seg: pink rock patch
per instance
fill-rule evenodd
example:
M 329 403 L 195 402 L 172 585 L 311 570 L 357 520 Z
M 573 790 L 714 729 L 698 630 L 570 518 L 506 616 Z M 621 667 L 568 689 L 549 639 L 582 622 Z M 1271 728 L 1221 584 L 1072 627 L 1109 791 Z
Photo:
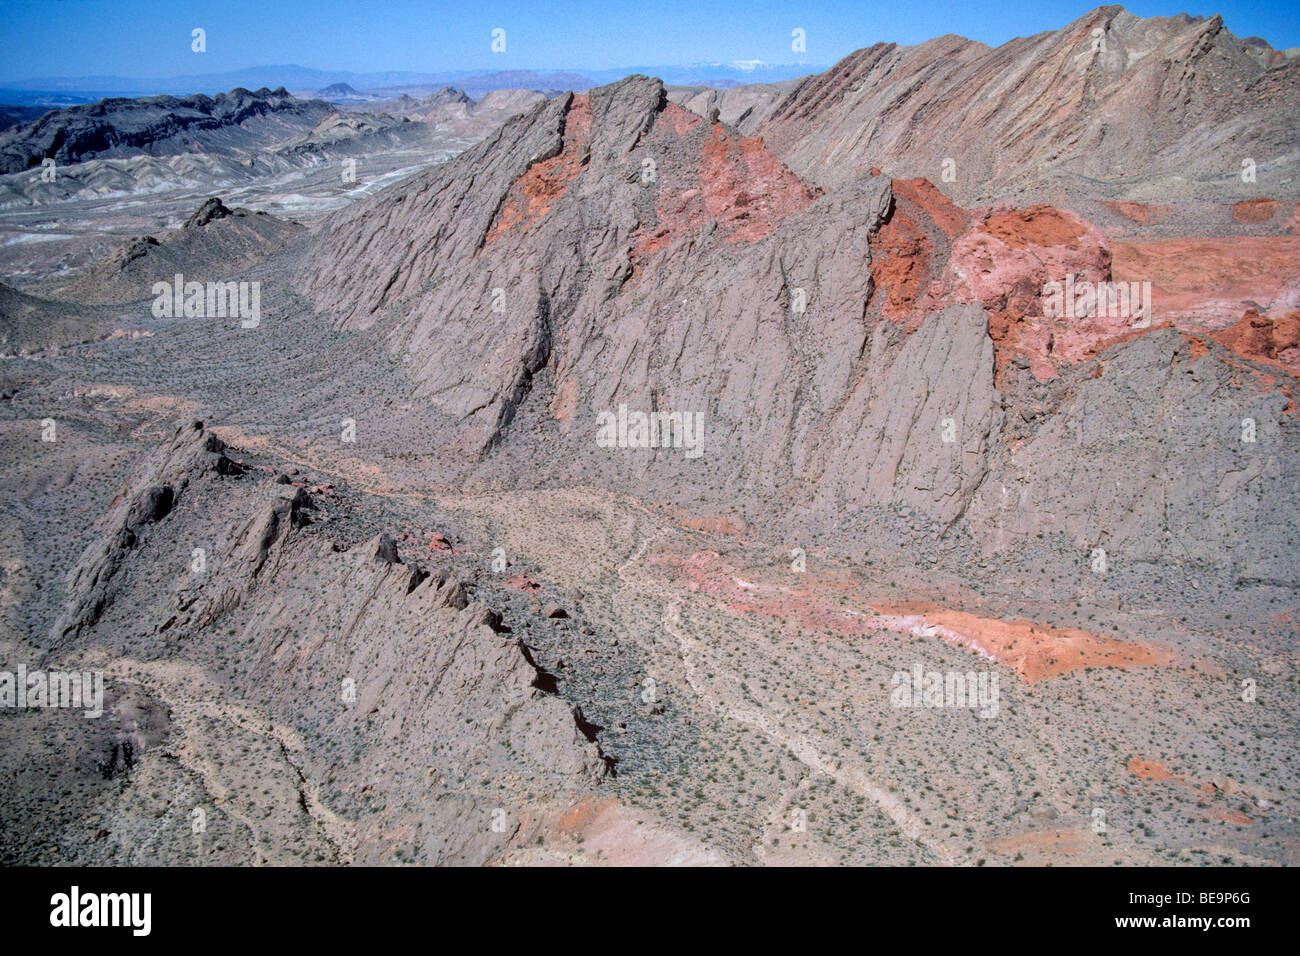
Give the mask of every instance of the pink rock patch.
M 768 236 L 779 220 L 806 207 L 821 194 L 821 190 L 797 176 L 768 151 L 762 140 L 729 133 L 721 124 L 713 123 L 705 133 L 694 170 L 660 169 L 661 181 L 655 211 L 656 222 L 638 233 L 636 253 L 642 257 L 668 247 L 680 238 L 698 233 L 709 220 L 715 221 L 725 242 L 756 241 Z M 697 135 L 701 120 L 674 104 L 667 104 L 655 131 L 679 140 L 688 135 Z
M 536 582 L 524 575 L 520 574 L 514 574 L 504 579 L 502 583 L 506 587 L 525 593 L 535 593 L 541 590 L 540 585 Z
M 896 608 L 844 608 L 826 603 L 807 591 L 753 580 L 723 562 L 718 552 L 701 550 L 680 561 L 679 572 L 684 589 L 713 596 L 733 615 L 751 614 L 786 621 L 809 630 L 827 630 L 846 636 L 870 636 L 885 630 L 938 639 L 1009 667 L 1027 684 L 1092 667 L 1121 668 L 1168 665 L 1172 661 L 1166 653 L 1147 646 L 1074 629 L 1059 629 L 1024 621 L 1006 621 L 928 605 L 908 605 Z M 674 563 L 669 557 L 658 563 Z

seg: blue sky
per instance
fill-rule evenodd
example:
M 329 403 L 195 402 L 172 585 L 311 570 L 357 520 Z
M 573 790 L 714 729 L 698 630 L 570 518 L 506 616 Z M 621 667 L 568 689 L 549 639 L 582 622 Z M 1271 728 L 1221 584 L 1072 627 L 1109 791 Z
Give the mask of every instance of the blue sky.
M 1090 2 L 1003 0 L 944 3 L 931 0 L 832 0 L 804 3 L 787 0 L 634 0 L 532 0 L 461 0 L 452 4 L 430 0 L 221 0 L 0 0 L 0 80 L 108 74 L 142 77 L 184 76 L 275 64 L 292 64 L 329 70 L 434 72 L 462 69 L 593 69 L 757 59 L 774 63 L 830 64 L 851 51 L 881 40 L 913 44 L 946 33 L 956 33 L 994 45 L 1018 36 L 1061 27 L 1098 4 Z M 1139 16 L 1223 13 L 1227 27 L 1239 36 L 1261 35 L 1277 48 L 1300 46 L 1300 1 L 1205 0 L 1213 6 L 1187 6 L 1197 0 L 1124 4 Z M 207 30 L 207 53 L 192 53 L 189 40 L 194 26 Z M 791 53 L 791 30 L 806 31 L 807 53 Z M 491 32 L 497 27 L 506 30 L 506 52 L 491 52 Z

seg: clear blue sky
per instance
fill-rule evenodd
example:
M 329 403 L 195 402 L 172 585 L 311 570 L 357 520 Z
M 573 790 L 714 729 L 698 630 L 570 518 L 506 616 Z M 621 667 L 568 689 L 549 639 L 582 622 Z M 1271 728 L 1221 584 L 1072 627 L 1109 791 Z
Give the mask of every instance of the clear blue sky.
M 949 32 L 996 45 L 1014 37 L 1061 27 L 1098 4 L 1087 0 L 976 0 L 948 3 L 931 0 L 829 0 L 803 3 L 796 0 L 604 0 L 461 0 L 451 3 L 432 0 L 77 0 L 0 0 L 0 80 L 104 74 L 157 78 L 212 73 L 253 66 L 292 64 L 329 70 L 435 72 L 460 69 L 597 69 L 641 65 L 675 65 L 748 59 L 828 65 L 853 50 L 881 40 L 912 44 Z M 1238 36 L 1260 35 L 1278 48 L 1300 46 L 1300 1 L 1136 0 L 1125 7 L 1139 16 L 1223 13 L 1227 27 Z M 196 26 L 207 30 L 207 54 L 190 51 L 190 30 Z M 808 51 L 801 57 L 791 52 L 791 30 L 805 29 Z M 506 29 L 506 53 L 491 53 L 491 30 Z

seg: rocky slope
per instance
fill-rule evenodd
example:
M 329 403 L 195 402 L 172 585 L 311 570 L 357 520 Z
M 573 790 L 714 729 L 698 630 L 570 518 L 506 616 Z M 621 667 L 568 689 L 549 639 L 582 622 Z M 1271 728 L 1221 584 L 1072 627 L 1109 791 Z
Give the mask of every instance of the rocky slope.
M 764 84 L 749 84 L 721 89 L 712 89 L 704 87 L 668 86 L 667 93 L 669 100 L 707 119 L 717 119 L 747 135 L 752 135 L 790 91 L 800 84 L 798 80 L 790 80 L 782 83 Z
M 119 800 L 96 852 L 118 862 L 141 862 L 140 847 L 151 844 L 148 860 L 180 862 L 390 862 L 395 838 L 422 863 L 482 863 L 518 840 L 525 791 L 584 794 L 607 774 L 606 762 L 580 710 L 546 690 L 554 684 L 494 609 L 470 598 L 469 587 L 442 568 L 404 557 L 388 534 L 346 546 L 328 528 L 337 506 L 321 501 L 300 483 L 272 477 L 237 461 L 221 439 L 198 422 L 181 424 L 139 467 L 95 528 L 95 535 L 70 572 L 62 611 L 51 632 L 44 665 L 91 657 L 111 671 L 107 707 L 128 729 L 97 743 L 102 728 L 89 722 L 64 728 L 73 748 L 98 752 L 105 781 L 128 777 L 171 795 L 167 813 L 185 821 L 194 806 L 207 808 L 205 836 L 143 810 L 145 794 L 107 783 L 104 799 Z M 285 793 L 275 813 L 253 812 L 263 801 L 244 789 L 254 783 Z M 242 769 L 232 766 L 231 736 L 246 742 Z M 346 821 L 334 813 L 349 803 Z M 167 554 L 184 560 L 170 569 Z M 508 778 L 510 787 L 487 785 Z
M 0 351 L 10 355 L 34 353 L 46 348 L 93 340 L 109 334 L 114 327 L 114 316 L 103 311 L 29 295 L 0 283 Z
M 92 304 L 137 302 L 153 298 L 153 285 L 158 282 L 170 282 L 175 273 L 187 276 L 187 281 L 211 282 L 228 278 L 280 252 L 289 240 L 304 231 L 300 225 L 259 212 L 226 207 L 218 197 L 209 198 L 179 229 L 160 237 L 136 236 L 84 270 L 70 283 L 56 282 L 41 290 L 52 298 Z
M 1043 283 L 1068 276 L 1099 283 L 1113 278 L 1105 237 L 1079 216 L 1045 207 L 969 214 L 928 186 L 866 175 L 827 193 L 784 168 L 763 145 L 668 103 L 657 80 L 635 79 L 547 103 L 448 165 L 343 213 L 317 240 L 314 259 L 327 265 L 302 274 L 300 286 L 324 317 L 345 329 L 382 331 L 418 383 L 413 395 L 441 413 L 440 460 L 460 473 L 498 474 L 510 461 L 559 459 L 544 471 L 562 481 L 584 476 L 708 515 L 739 508 L 742 518 L 805 533 L 836 524 L 836 516 L 902 509 L 921 519 L 913 532 L 970 534 L 981 551 L 1019 550 L 1049 535 L 1052 563 L 1066 567 L 1107 543 L 1134 561 L 1214 566 L 1228 578 L 1296 582 L 1279 564 L 1297 549 L 1289 488 L 1296 455 L 1291 374 L 1225 349 L 1194 322 L 1175 333 L 1168 317 L 1043 318 Z M 621 407 L 702 413 L 708 426 L 704 453 L 695 460 L 676 447 L 609 451 L 595 442 L 600 412 Z M 1086 426 L 1090 408 L 1128 406 L 1125 430 Z M 1235 539 L 1213 518 L 1228 502 L 1255 534 Z M 1119 457 L 1145 462 L 1134 481 L 1102 481 Z M 1247 418 L 1264 438 L 1250 445 L 1236 438 Z M 1165 432 L 1175 416 L 1184 437 L 1171 445 Z M 1086 483 L 1113 506 L 1078 490 Z
M 962 203 L 1017 196 L 1055 201 L 1074 190 L 1116 199 L 1299 197 L 1292 174 L 1300 152 L 1294 117 L 1300 113 L 1300 60 L 1254 41 L 1242 41 L 1224 28 L 1222 17 L 1138 18 L 1118 6 L 1103 6 L 1059 30 L 1013 40 L 995 49 L 955 36 L 941 37 L 912 48 L 882 42 L 851 54 L 826 73 L 806 79 L 777 105 L 756 133 L 794 170 L 825 187 L 846 182 L 875 165 L 899 178 L 924 177 L 940 184 Z M 1254 162 L 1258 187 L 1242 182 L 1243 160 Z

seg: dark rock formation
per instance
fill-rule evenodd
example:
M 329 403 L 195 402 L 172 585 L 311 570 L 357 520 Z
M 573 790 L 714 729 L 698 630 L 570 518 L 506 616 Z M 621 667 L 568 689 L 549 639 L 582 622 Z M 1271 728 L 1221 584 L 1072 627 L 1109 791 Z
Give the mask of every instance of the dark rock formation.
M 18 172 L 38 166 L 48 157 L 61 167 L 97 157 L 129 155 L 138 151 L 156 156 L 188 150 L 219 151 L 242 143 L 251 145 L 263 139 L 268 146 L 274 129 L 282 132 L 286 117 L 310 127 L 334 109 L 320 100 L 297 100 L 283 88 L 272 91 L 264 88 L 255 92 L 239 89 L 212 97 L 202 95 L 180 98 L 161 96 L 138 99 L 110 98 L 86 105 L 53 110 L 34 122 L 14 127 L 0 135 L 0 173 Z

